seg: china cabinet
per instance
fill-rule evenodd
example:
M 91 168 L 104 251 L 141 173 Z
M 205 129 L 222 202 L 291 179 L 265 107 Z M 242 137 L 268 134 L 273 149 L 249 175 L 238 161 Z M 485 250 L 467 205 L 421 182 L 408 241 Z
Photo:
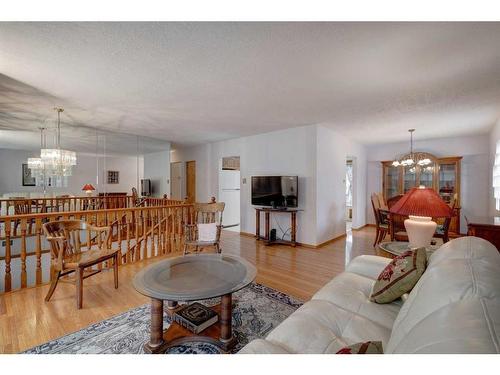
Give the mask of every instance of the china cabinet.
M 462 157 L 454 157 L 438 158 L 431 154 L 427 153 L 414 153 L 419 155 L 420 159 L 428 158 L 431 162 L 424 166 L 417 165 L 413 166 L 393 166 L 391 161 L 382 161 L 382 168 L 383 192 L 386 202 L 397 200 L 397 197 L 403 195 L 412 188 L 422 185 L 432 188 L 441 196 L 446 203 L 452 205 L 454 197 L 456 197 L 455 206 L 455 216 L 452 220 L 450 226 L 450 232 L 459 234 L 460 230 L 460 166 Z

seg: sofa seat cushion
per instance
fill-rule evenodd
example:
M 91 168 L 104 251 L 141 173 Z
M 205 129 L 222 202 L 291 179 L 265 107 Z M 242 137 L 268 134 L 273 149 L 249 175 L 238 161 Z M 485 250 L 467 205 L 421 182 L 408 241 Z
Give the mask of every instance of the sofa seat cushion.
M 270 342 L 270 341 L 262 339 L 255 339 L 249 343 L 242 349 L 237 354 L 290 354 L 286 349 L 278 345 Z
M 396 318 L 403 303 L 400 299 L 388 304 L 378 304 L 370 301 L 370 295 L 375 281 L 371 279 L 349 272 L 344 272 L 328 283 L 313 296 L 312 300 L 322 300 L 327 301 L 347 311 L 370 320 L 379 325 L 387 329 L 391 329 Z
M 291 353 L 335 353 L 346 346 L 365 341 L 380 341 L 384 344 L 388 342 L 391 332 L 390 328 L 380 325 L 363 316 L 344 309 L 328 301 L 315 299 L 308 302 L 302 306 L 269 334 L 266 339 L 270 343 Z
M 335 353 L 346 346 L 371 340 L 380 341 L 385 345 L 388 341 L 393 323 L 402 305 L 401 299 L 389 304 L 379 305 L 369 301 L 369 296 L 373 285 L 380 272 L 390 263 L 391 259 L 366 255 L 357 257 L 346 267 L 346 271 L 327 284 L 308 302 L 302 306 L 271 332 L 266 338 L 252 341 L 243 348 L 239 353 Z
M 388 349 L 390 353 L 433 354 L 437 353 L 454 354 L 471 354 L 500 353 L 500 344 L 498 340 L 500 328 L 498 317 L 500 316 L 500 302 L 485 298 L 475 297 L 448 304 L 432 312 L 411 330 L 407 332 L 405 339 L 400 341 L 396 348 L 392 343 Z
M 345 271 L 359 275 L 373 280 L 377 280 L 378 276 L 382 271 L 391 261 L 391 259 L 383 257 L 370 255 L 362 255 L 353 259 L 347 266 Z

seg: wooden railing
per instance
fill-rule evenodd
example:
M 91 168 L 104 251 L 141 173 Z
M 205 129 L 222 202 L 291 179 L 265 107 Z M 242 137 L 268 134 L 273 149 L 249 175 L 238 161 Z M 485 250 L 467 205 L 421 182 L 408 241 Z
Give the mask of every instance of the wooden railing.
M 159 206 L 176 205 L 184 203 L 183 201 L 160 198 L 136 198 L 131 195 L 123 195 L 113 196 L 84 196 L 66 197 L 44 198 L 21 198 L 0 199 L 0 215 L 9 216 L 23 214 L 83 211 L 122 208 L 130 208 L 138 206 Z
M 163 198 L 145 197 L 147 198 L 142 198 L 142 201 L 146 203 L 143 205 L 148 207 L 155 206 L 165 206 L 178 205 L 186 203 L 185 201 L 179 200 L 175 200 L 171 199 Z
M 121 253 L 120 264 L 136 262 L 144 259 L 182 250 L 184 225 L 192 220 L 193 205 L 187 204 L 174 204 L 170 202 L 166 205 L 154 205 L 160 201 L 152 200 L 147 202 L 148 206 L 142 207 L 129 207 L 100 210 L 86 210 L 63 212 L 50 212 L 10 216 L 0 216 L 0 292 L 7 292 L 12 290 L 50 282 L 50 247 L 43 234 L 42 228 L 43 223 L 51 221 L 76 219 L 85 221 L 98 226 L 112 226 L 112 246 L 120 248 Z

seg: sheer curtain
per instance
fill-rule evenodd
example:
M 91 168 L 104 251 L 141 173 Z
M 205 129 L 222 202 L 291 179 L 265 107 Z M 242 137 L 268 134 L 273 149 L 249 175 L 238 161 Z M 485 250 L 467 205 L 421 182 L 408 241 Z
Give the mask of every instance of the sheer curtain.
M 346 166 L 346 206 L 348 207 L 352 207 L 352 186 L 353 172 L 352 163 L 347 163 Z M 500 182 L 500 177 L 499 180 Z
M 493 173 L 493 179 L 494 197 L 496 201 L 496 210 L 500 210 L 500 141 L 497 141 L 496 145 L 495 164 L 494 162 Z

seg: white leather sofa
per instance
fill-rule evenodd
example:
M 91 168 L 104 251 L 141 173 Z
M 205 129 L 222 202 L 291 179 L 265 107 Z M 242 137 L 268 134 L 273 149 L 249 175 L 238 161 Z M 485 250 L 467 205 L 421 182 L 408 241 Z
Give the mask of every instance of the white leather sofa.
M 344 346 L 370 340 L 382 341 L 385 353 L 500 353 L 500 255 L 495 247 L 487 241 L 474 237 L 463 237 L 448 242 L 432 254 L 425 272 L 412 291 L 402 299 L 389 304 L 377 304 L 369 301 L 370 292 L 377 277 L 390 260 L 382 257 L 364 255 L 356 258 L 346 267 L 346 271 L 336 277 L 313 296 L 311 300 L 303 305 L 271 332 L 266 338 L 252 341 L 242 349 L 239 353 L 335 353 Z

